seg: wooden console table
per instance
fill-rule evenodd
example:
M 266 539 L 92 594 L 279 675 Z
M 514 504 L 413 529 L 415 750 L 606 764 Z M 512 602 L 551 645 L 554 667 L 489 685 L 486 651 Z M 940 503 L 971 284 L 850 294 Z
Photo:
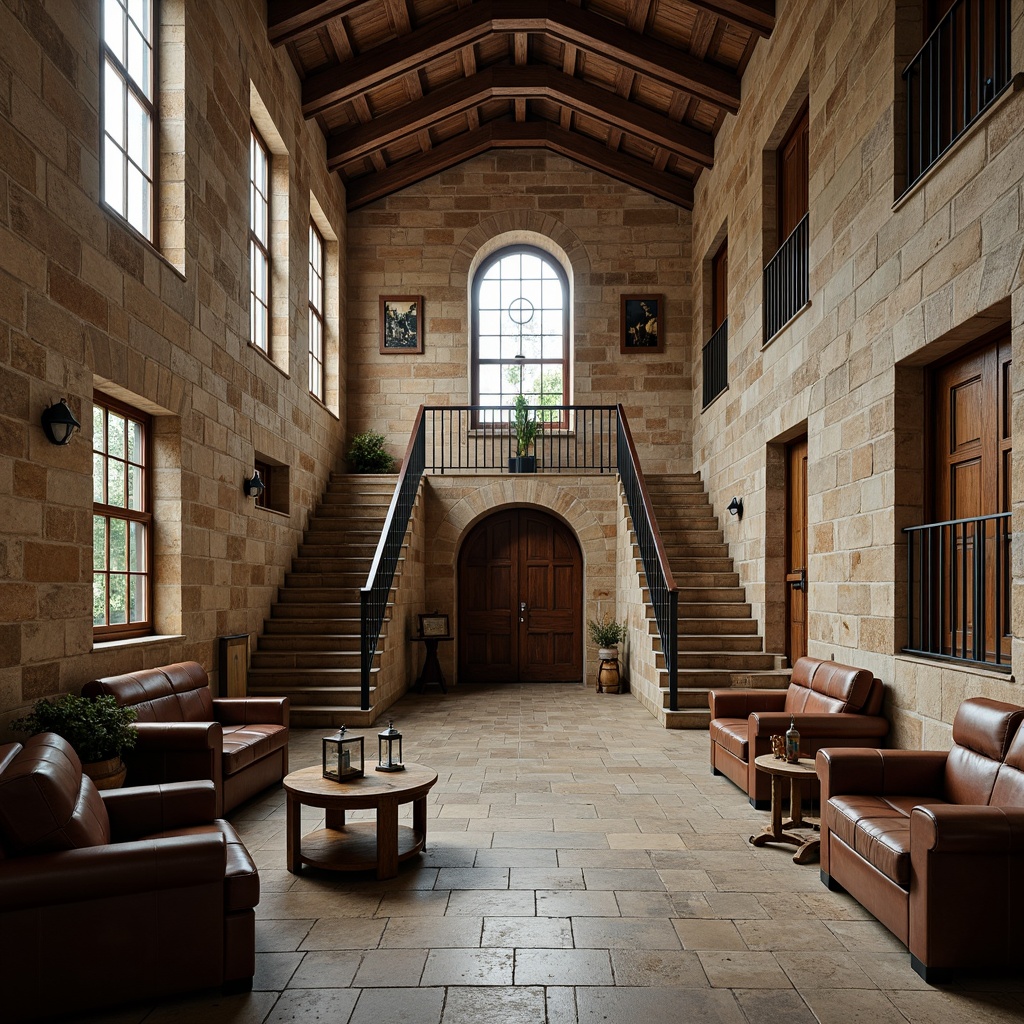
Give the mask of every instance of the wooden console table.
M 425 657 L 422 670 L 414 686 L 416 693 L 423 693 L 427 685 L 437 683 L 443 693 L 447 694 L 445 679 L 437 654 L 439 642 L 452 640 L 453 636 L 418 636 L 410 638 L 412 642 L 420 642 L 425 644 Z
M 810 836 L 804 833 L 808 830 L 818 830 L 819 824 L 812 819 L 804 819 L 802 811 L 802 782 L 816 777 L 815 762 L 810 758 L 802 758 L 793 763 L 777 759 L 771 754 L 764 754 L 755 758 L 756 770 L 771 774 L 771 824 L 760 833 L 749 838 L 750 844 L 759 847 L 771 842 L 792 844 L 798 847 L 793 856 L 794 862 L 803 864 L 819 856 L 820 838 L 816 831 Z M 786 779 L 790 782 L 790 818 L 783 821 L 783 786 Z
M 399 863 L 419 853 L 426 845 L 426 795 L 437 780 L 437 773 L 426 766 L 408 763 L 404 771 L 392 773 L 376 772 L 369 761 L 365 776 L 351 782 L 339 783 L 323 778 L 321 765 L 290 773 L 282 782 L 287 795 L 287 870 L 298 875 L 303 864 L 330 870 L 375 870 L 378 880 L 397 876 Z M 325 808 L 325 828 L 301 836 L 301 805 Z M 375 809 L 377 822 L 345 823 L 346 810 Z M 398 825 L 398 806 L 409 802 L 413 804 L 413 828 Z

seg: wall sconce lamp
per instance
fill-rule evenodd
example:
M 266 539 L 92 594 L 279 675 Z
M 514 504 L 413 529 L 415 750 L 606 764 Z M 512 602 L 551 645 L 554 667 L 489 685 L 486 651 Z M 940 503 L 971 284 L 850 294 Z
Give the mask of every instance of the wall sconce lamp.
M 67 445 L 71 440 L 74 433 L 80 429 L 81 425 L 68 405 L 64 398 L 52 405 L 41 414 L 41 425 L 49 441 L 53 444 L 59 446 Z
M 742 519 L 743 513 L 743 499 L 734 496 L 727 507 L 729 514 Z
M 246 496 L 255 499 L 262 495 L 265 489 L 265 485 L 259 474 L 258 470 L 254 469 L 253 476 L 243 481 L 243 490 Z

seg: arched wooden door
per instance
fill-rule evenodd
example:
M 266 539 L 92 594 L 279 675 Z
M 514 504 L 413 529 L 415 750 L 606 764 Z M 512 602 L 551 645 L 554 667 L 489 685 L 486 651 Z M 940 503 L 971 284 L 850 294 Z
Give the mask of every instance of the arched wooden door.
M 573 533 L 555 517 L 536 509 L 511 508 L 488 517 L 472 529 L 461 550 L 458 569 L 459 601 L 458 638 L 460 682 L 574 682 L 582 680 L 582 555 Z

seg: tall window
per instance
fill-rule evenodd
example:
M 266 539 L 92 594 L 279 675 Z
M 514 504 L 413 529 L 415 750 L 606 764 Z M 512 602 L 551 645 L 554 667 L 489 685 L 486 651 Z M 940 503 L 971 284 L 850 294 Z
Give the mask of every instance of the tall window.
M 725 238 L 711 261 L 711 336 L 704 346 L 702 355 L 703 377 L 702 402 L 704 409 L 728 387 L 728 370 L 727 277 L 728 247 Z
M 150 460 L 148 450 L 149 416 L 102 395 L 94 396 L 93 423 L 93 486 L 94 496 L 93 551 L 94 555 L 93 606 L 94 632 L 97 638 L 116 639 L 138 636 L 151 632 L 152 622 L 151 602 L 152 584 L 150 576 L 152 521 L 148 473 Z
M 102 56 L 103 60 L 103 200 L 150 241 L 155 241 L 154 221 L 155 133 L 155 24 L 153 0 L 103 0 Z
M 308 286 L 309 324 L 308 328 L 309 346 L 309 392 L 320 401 L 324 402 L 324 281 L 325 271 L 323 238 L 311 221 L 309 228 L 309 253 Z
M 520 392 L 532 405 L 553 406 L 566 404 L 569 374 L 569 331 L 568 282 L 562 267 L 541 249 L 522 246 L 497 251 L 480 266 L 473 284 L 473 404 L 510 407 Z M 481 412 L 482 422 L 509 419 L 507 412 Z M 552 425 L 564 425 L 565 416 L 552 416 Z
M 270 265 L 269 246 L 269 151 L 256 129 L 252 125 L 250 152 L 250 221 L 249 240 L 250 262 L 250 316 L 251 322 L 250 339 L 252 343 L 268 354 L 270 329 L 269 298 Z

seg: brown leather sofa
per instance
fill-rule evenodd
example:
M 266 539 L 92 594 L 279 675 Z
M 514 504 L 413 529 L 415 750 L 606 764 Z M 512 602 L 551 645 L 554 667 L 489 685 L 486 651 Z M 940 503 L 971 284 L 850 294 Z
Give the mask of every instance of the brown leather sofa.
M 801 737 L 800 756 L 811 757 L 823 746 L 880 746 L 889 732 L 889 722 L 880 715 L 884 685 L 867 670 L 804 656 L 796 661 L 787 690 L 728 689 L 710 691 L 708 699 L 711 715 L 709 727 L 711 768 L 714 775 L 723 774 L 747 793 L 752 805 L 759 810 L 770 807 L 771 777 L 755 769 L 754 758 L 771 752 L 770 736 L 787 732 L 792 715 Z
M 46 732 L 19 744 L 0 745 L 0 1016 L 4 1021 L 29 1020 L 84 1012 L 111 1005 L 218 986 L 233 990 L 250 990 L 255 966 L 255 907 L 260 898 L 257 867 L 229 823 L 215 818 L 215 790 L 210 781 L 98 793 L 67 740 Z
M 288 772 L 289 698 L 212 698 L 206 671 L 197 662 L 186 662 L 98 679 L 85 684 L 83 696 L 113 695 L 120 705 L 132 705 L 137 713 L 138 743 L 125 760 L 128 767 L 127 784 L 131 786 L 197 779 L 213 779 L 218 797 L 217 814 L 224 814 L 267 787 L 281 781 Z
M 845 889 L 909 948 L 913 968 L 930 984 L 947 979 L 952 968 L 1020 968 L 1020 925 L 1024 915 L 1024 707 L 974 697 L 961 703 L 953 723 L 953 748 L 949 751 L 823 749 L 815 755 L 823 802 L 820 860 L 822 881 L 832 889 Z

